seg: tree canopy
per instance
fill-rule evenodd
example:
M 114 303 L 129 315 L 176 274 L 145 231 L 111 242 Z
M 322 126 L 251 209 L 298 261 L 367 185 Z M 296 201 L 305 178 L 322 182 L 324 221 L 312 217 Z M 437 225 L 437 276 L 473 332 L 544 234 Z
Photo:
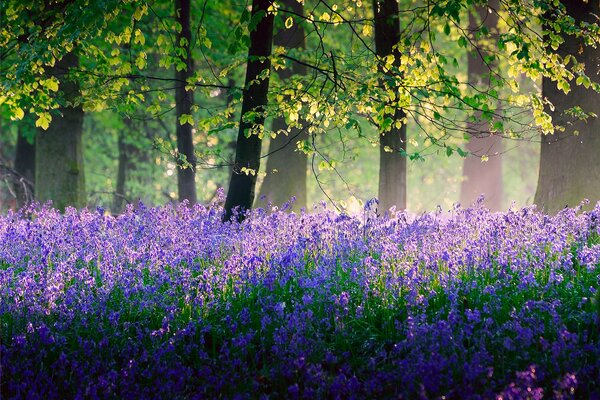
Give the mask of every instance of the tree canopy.
M 161 125 L 175 113 L 174 94 L 177 86 L 194 93 L 198 103 L 177 117 L 180 125 L 192 125 L 198 143 L 194 167 L 199 169 L 231 166 L 233 131 L 247 123 L 246 136 L 273 137 L 303 130 L 308 135 L 293 145 L 310 156 L 320 169 L 336 169 L 336 160 L 319 149 L 319 137 L 352 137 L 378 145 L 382 134 L 412 124 L 419 130 L 407 138 L 413 149 L 384 147 L 384 152 L 398 153 L 414 161 L 442 148 L 447 155 L 467 155 L 462 137 L 478 135 L 483 125 L 490 133 L 513 139 L 564 131 L 574 120 L 596 117 L 586 104 L 577 104 L 564 110 L 559 123 L 552 116 L 555 105 L 539 91 L 542 79 L 567 95 L 575 86 L 598 92 L 600 85 L 593 77 L 598 72 L 574 54 L 557 51 L 568 38 L 580 39 L 582 47 L 597 47 L 600 35 L 597 19 L 575 19 L 560 0 L 508 0 L 491 3 L 469 0 L 399 1 L 396 16 L 400 30 L 392 52 L 382 55 L 376 48 L 377 2 L 321 0 L 298 1 L 304 5 L 304 14 L 283 2 L 271 1 L 266 11 L 252 14 L 249 3 L 200 1 L 192 2 L 190 40 L 183 36 L 171 2 L 134 0 L 52 0 L 28 2 L 5 0 L 0 11 L 0 68 L 1 80 L 0 109 L 3 116 L 10 120 L 33 119 L 42 136 L 64 106 L 81 107 L 86 114 L 109 110 L 140 123 Z M 267 58 L 271 66 L 255 79 L 271 78 L 266 105 L 258 109 L 248 108 L 240 118 L 233 117 L 241 108 L 245 67 L 255 61 L 248 51 L 251 36 L 265 17 L 277 16 L 274 31 L 300 26 L 305 36 L 305 46 L 285 46 L 276 43 Z M 77 97 L 63 92 L 58 82 L 62 79 L 53 67 L 69 54 L 76 54 L 80 63 L 65 74 L 80 87 Z M 479 54 L 487 69 L 484 80 L 468 80 L 465 64 L 466 54 Z M 178 166 L 186 163 L 168 135 L 150 138 L 156 149 L 171 156 Z M 283 118 L 287 126 L 273 130 L 260 122 L 272 118 Z M 194 72 L 184 75 L 172 73 L 189 69 L 185 61 L 189 51 L 194 62 Z M 498 21 L 496 29 L 488 29 L 481 8 Z M 238 172 L 245 174 L 266 174 L 246 164 Z M 271 71 L 292 71 L 285 79 Z M 474 30 L 473 18 L 481 24 Z M 294 73 L 299 65 L 305 73 Z

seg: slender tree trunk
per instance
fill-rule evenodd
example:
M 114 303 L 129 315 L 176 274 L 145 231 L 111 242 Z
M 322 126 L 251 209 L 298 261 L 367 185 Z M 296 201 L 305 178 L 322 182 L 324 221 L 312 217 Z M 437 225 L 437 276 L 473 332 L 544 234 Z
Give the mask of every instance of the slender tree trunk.
M 64 211 L 65 206 L 84 207 L 86 202 L 82 138 L 84 113 L 81 106 L 71 106 L 63 105 L 59 110 L 60 115 L 55 114 L 47 131 L 39 131 L 36 135 L 36 150 L 35 167 L 36 197 L 41 203 L 52 199 L 54 207 Z M 78 67 L 78 57 L 71 52 L 56 63 L 50 72 L 60 80 L 60 87 L 66 101 L 72 102 L 79 95 L 79 86 L 77 82 L 67 80 L 64 75 L 71 69 Z
M 259 170 L 260 162 L 261 140 L 259 136 L 248 132 L 254 127 L 263 128 L 265 119 L 264 112 L 268 93 L 271 49 L 272 45 L 274 16 L 266 11 L 272 4 L 272 0 L 252 0 L 252 18 L 260 14 L 264 15 L 250 34 L 250 43 L 244 89 L 241 118 L 237 141 L 235 161 L 225 205 L 224 221 L 230 220 L 233 215 L 234 209 L 238 207 L 242 213 L 250 209 L 254 200 L 256 176 Z M 249 111 L 257 112 L 256 116 L 251 122 L 246 118 Z M 250 169 L 253 173 L 242 172 L 242 168 Z M 238 214 L 238 221 L 243 218 L 243 214 Z M 260 77 L 266 71 L 266 76 Z
M 125 138 L 123 133 L 119 133 L 118 144 L 118 153 L 119 151 L 118 163 L 117 180 L 113 202 L 112 211 L 115 214 L 122 212 L 124 204 L 128 167 L 129 161 L 129 155 L 127 150 L 127 146 L 125 142 Z
M 395 126 L 396 121 L 403 121 L 407 114 L 401 109 L 396 106 L 394 112 L 383 117 L 392 119 L 391 129 L 387 131 L 380 130 L 380 160 L 378 197 L 379 201 L 379 210 L 386 213 L 392 205 L 401 210 L 406 208 L 407 187 L 406 182 L 406 159 L 403 154 L 406 150 L 406 125 L 404 124 L 399 128 Z M 385 57 L 391 54 L 394 56 L 394 65 L 399 67 L 401 55 L 395 47 L 400 38 L 399 12 L 397 0 L 373 0 L 373 5 L 375 20 L 375 36 L 376 52 L 378 57 Z M 395 91 L 395 87 L 392 74 L 385 71 L 380 65 L 380 85 Z
M 19 174 L 22 179 L 14 182 L 13 186 L 16 197 L 17 207 L 21 208 L 28 203 L 34 200 L 35 165 L 35 144 L 30 142 L 23 136 L 22 132 L 19 132 L 16 147 L 14 163 L 14 169 Z M 19 127 L 19 131 L 24 128 Z
M 178 183 L 179 201 L 187 200 L 192 205 L 197 202 L 197 197 L 195 179 L 196 158 L 194 150 L 192 125 L 188 123 L 181 125 L 179 119 L 181 115 L 191 115 L 194 101 L 193 91 L 186 91 L 187 80 L 193 73 L 193 65 L 190 47 L 191 39 L 190 16 L 190 0 L 175 0 L 175 10 L 177 21 L 181 24 L 182 28 L 177 38 L 178 43 L 185 51 L 185 55 L 180 58 L 187 65 L 185 69 L 176 68 L 175 76 L 177 83 L 176 94 L 176 107 L 177 119 L 176 124 L 178 154 L 184 156 L 189 164 L 178 162 L 177 177 L 178 175 Z
M 469 138 L 466 148 L 471 154 L 464 159 L 463 168 L 463 176 L 464 180 L 462 184 L 460 201 L 465 207 L 474 203 L 480 195 L 484 195 L 486 206 L 492 211 L 502 210 L 503 190 L 502 159 L 501 155 L 503 146 L 501 137 L 489 133 L 488 122 L 477 122 L 467 121 L 467 132 L 476 133 Z M 482 57 L 487 56 L 483 48 L 481 52 L 468 52 L 468 83 L 480 89 L 490 85 L 490 68 Z M 476 15 L 469 14 L 469 30 L 473 35 L 484 26 L 492 33 L 496 28 L 498 21 L 498 14 L 488 12 L 488 6 L 476 6 Z M 497 10 L 499 6 L 499 0 L 489 0 L 488 4 L 492 9 Z M 488 156 L 488 162 L 481 162 L 481 156 Z
M 236 138 L 231 138 L 231 140 L 226 144 L 227 152 L 226 156 L 229 164 L 226 180 L 230 177 L 233 172 L 233 167 L 235 162 L 236 142 Z M 226 107 L 229 108 L 232 104 L 234 100 L 234 89 L 236 84 L 234 79 L 230 78 L 228 81 L 228 88 L 225 94 Z M 228 121 L 231 122 L 235 121 L 236 117 L 235 113 L 233 111 L 228 117 Z M 229 182 L 226 182 L 222 186 L 227 192 Z
M 307 205 L 306 186 L 307 174 L 306 176 L 307 155 L 303 152 L 297 150 L 296 142 L 309 138 L 306 129 L 292 128 L 288 135 L 280 134 L 270 140 L 266 170 L 267 174 L 261 187 L 261 199 L 264 195 L 266 200 L 278 205 L 288 202 L 294 195 L 296 199 L 293 205 L 293 210 L 299 210 Z M 306 46 L 304 29 L 295 20 L 290 28 L 282 27 L 274 37 L 274 44 L 289 49 L 299 48 L 304 50 Z M 307 71 L 306 65 L 294 64 L 288 69 L 279 69 L 277 72 L 281 80 L 289 79 L 293 74 L 306 75 Z M 282 0 L 281 5 L 299 15 L 304 15 L 304 6 L 296 0 Z M 272 131 L 288 130 L 288 125 L 283 117 L 278 117 L 273 120 Z M 288 14 L 281 14 L 285 19 Z
M 123 120 L 126 130 L 120 132 L 118 139 L 118 164 L 117 179 L 112 209 L 113 213 L 119 213 L 123 211 L 127 196 L 127 180 L 128 182 L 130 172 L 134 167 L 132 157 L 135 157 L 138 152 L 138 148 L 127 141 L 127 136 L 133 134 L 132 120 L 128 118 L 124 118 Z
M 544 78 L 542 86 L 543 96 L 549 100 L 556 108 L 550 112 L 554 123 L 566 128 L 564 132 L 556 132 L 552 135 L 542 135 L 541 142 L 540 164 L 535 203 L 546 212 L 554 213 L 567 206 L 571 207 L 576 206 L 584 199 L 590 200 L 592 208 L 600 199 L 600 164 L 597 159 L 600 152 L 600 118 L 590 118 L 586 121 L 571 122 L 573 118 L 565 114 L 565 110 L 579 105 L 586 111 L 600 115 L 600 94 L 581 86 L 571 85 L 571 92 L 567 95 L 556 87 L 556 83 Z M 600 48 L 594 48 L 585 45 L 583 39 L 563 34 L 564 42 L 557 51 L 562 56 L 570 54 L 585 65 L 587 75 L 595 82 L 600 83 L 598 68 L 600 64 Z M 567 12 L 578 24 L 582 22 L 596 23 L 600 10 L 600 4 L 596 1 L 562 0 Z

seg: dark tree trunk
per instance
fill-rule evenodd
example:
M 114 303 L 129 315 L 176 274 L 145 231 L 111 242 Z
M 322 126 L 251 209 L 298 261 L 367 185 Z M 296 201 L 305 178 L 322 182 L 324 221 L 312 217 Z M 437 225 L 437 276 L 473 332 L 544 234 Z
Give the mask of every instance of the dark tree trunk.
M 194 147 L 192 125 L 186 123 L 182 125 L 179 122 L 179 117 L 184 114 L 191 115 L 194 102 L 194 92 L 185 90 L 187 79 L 191 76 L 194 70 L 190 49 L 190 45 L 192 38 L 192 32 L 190 28 L 190 0 L 175 0 L 175 15 L 177 20 L 181 25 L 181 31 L 177 36 L 177 43 L 185 50 L 185 54 L 180 58 L 186 65 L 185 69 L 180 70 L 176 67 L 175 74 L 175 79 L 177 82 L 177 87 L 175 90 L 175 106 L 177 113 L 177 150 L 180 156 L 184 156 L 187 163 L 178 159 L 177 178 L 177 187 L 179 194 L 179 201 L 187 200 L 191 204 L 196 204 L 197 200 L 196 193 L 196 156 L 194 153 Z M 184 44 L 180 45 L 183 38 Z
M 115 215 L 122 212 L 124 204 L 126 185 L 127 174 L 129 166 L 129 156 L 127 146 L 125 142 L 125 134 L 121 132 L 118 139 L 118 150 L 119 154 L 118 161 L 118 169 L 116 186 L 112 210 Z
M 386 132 L 380 130 L 380 160 L 378 196 L 379 200 L 379 211 L 386 212 L 393 206 L 400 210 L 406 209 L 407 188 L 406 181 L 406 159 L 403 154 L 406 150 L 406 124 L 397 129 L 394 122 L 403 120 L 406 115 L 402 109 L 395 107 L 395 111 L 384 118 L 391 118 L 393 122 L 390 130 Z M 397 0 L 373 0 L 373 5 L 375 20 L 375 40 L 377 56 L 382 57 L 394 54 L 394 66 L 399 66 L 401 54 L 393 46 L 397 44 L 400 38 L 399 12 Z M 391 73 L 386 73 L 380 65 L 380 85 L 387 89 L 395 87 Z
M 264 127 L 264 109 L 267 103 L 269 74 L 259 79 L 260 74 L 270 70 L 270 59 L 273 35 L 273 15 L 266 12 L 272 4 L 271 0 L 252 0 L 252 18 L 259 13 L 264 15 L 250 34 L 250 43 L 244 89 L 241 117 L 236 148 L 236 156 L 225 205 L 224 221 L 230 220 L 234 210 L 237 206 L 242 213 L 251 208 L 253 202 L 256 182 L 256 175 L 259 170 L 260 162 L 261 140 L 258 135 L 249 135 L 249 131 L 253 126 Z M 250 110 L 258 113 L 253 121 L 248 121 L 245 117 Z M 242 172 L 242 168 L 250 169 L 255 173 L 248 173 Z M 243 218 L 242 214 L 238 214 L 239 221 Z
M 498 211 L 502 209 L 503 194 L 502 155 L 502 137 L 490 134 L 487 122 L 476 122 L 468 121 L 466 130 L 472 134 L 466 147 L 471 154 L 464 159 L 463 168 L 463 176 L 464 180 L 462 184 L 460 201 L 463 206 L 469 206 L 475 202 L 479 196 L 483 194 L 485 198 L 485 205 L 492 211 Z M 480 52 L 468 52 L 468 81 L 470 85 L 485 90 L 485 86 L 490 86 L 490 68 L 483 59 L 486 55 L 485 48 Z M 476 6 L 476 15 L 469 14 L 469 30 L 473 36 L 481 27 L 485 27 L 491 32 L 495 31 L 498 21 L 497 13 L 489 13 L 487 6 Z M 497 10 L 499 6 L 499 0 L 489 0 L 488 4 L 492 9 Z M 481 156 L 488 156 L 488 162 L 481 162 Z
M 14 161 L 14 170 L 20 175 L 19 179 L 15 179 L 13 186 L 16 197 L 17 207 L 21 208 L 28 203 L 34 200 L 35 165 L 35 144 L 31 143 L 19 131 L 17 142 Z
M 175 0 L 175 10 L 177 21 L 181 24 L 182 28 L 177 38 L 177 42 L 180 46 L 182 38 L 185 43 L 182 47 L 185 51 L 185 55 L 181 57 L 187 68 L 181 70 L 176 69 L 175 76 L 177 83 L 175 97 L 176 95 L 176 111 L 177 117 L 176 126 L 178 154 L 184 156 L 189 164 L 178 161 L 178 168 L 177 170 L 179 201 L 187 200 L 193 206 L 197 201 L 195 178 L 196 157 L 194 152 L 192 124 L 187 123 L 180 125 L 179 117 L 185 114 L 192 115 L 192 106 L 194 102 L 193 91 L 186 91 L 187 80 L 193 73 L 193 65 L 190 47 L 191 40 L 190 17 L 190 0 Z
M 79 208 L 86 206 L 82 137 L 84 112 L 80 106 L 69 106 L 65 104 L 59 108 L 60 115 L 55 114 L 47 131 L 39 131 L 36 135 L 36 154 L 35 165 L 36 199 L 42 202 L 52 200 L 54 207 L 63 210 L 67 205 Z M 78 57 L 71 52 L 56 63 L 50 72 L 60 80 L 60 90 L 64 93 L 65 101 L 72 102 L 79 94 L 79 86 L 77 82 L 67 80 L 64 75 L 71 69 L 78 67 Z
M 572 122 L 572 118 L 564 114 L 564 111 L 575 106 L 581 106 L 585 111 L 600 114 L 600 95 L 592 90 L 572 84 L 570 93 L 566 95 L 556 87 L 556 83 L 544 78 L 542 86 L 543 96 L 549 100 L 556 108 L 550 112 L 554 123 L 566 128 L 564 132 L 557 131 L 552 135 L 542 135 L 538 184 L 534 202 L 547 213 L 554 213 L 567 206 L 571 207 L 576 206 L 584 199 L 590 200 L 592 207 L 600 198 L 600 164 L 597 159 L 600 152 L 600 118 L 589 118 L 587 122 L 581 121 Z M 569 54 L 586 65 L 586 74 L 595 82 L 600 82 L 598 67 L 600 63 L 600 48 L 594 48 L 585 45 L 583 39 L 563 34 L 564 42 L 557 51 L 562 56 Z M 600 8 L 598 1 L 562 0 L 569 15 L 574 18 L 576 23 L 585 22 L 596 23 Z M 575 131 L 580 132 L 576 136 Z
M 270 140 L 266 170 L 267 174 L 261 187 L 260 197 L 277 205 L 288 202 L 292 196 L 296 197 L 293 207 L 294 211 L 306 207 L 307 200 L 306 189 L 307 174 L 306 176 L 307 155 L 303 152 L 297 150 L 296 143 L 308 137 L 306 129 L 292 128 L 288 135 L 278 134 L 275 138 Z M 304 29 L 294 21 L 293 25 L 289 28 L 282 27 L 274 37 L 274 44 L 289 49 L 299 48 L 303 50 L 306 46 Z M 294 63 L 289 69 L 280 69 L 276 72 L 283 81 L 295 74 L 306 75 L 307 71 L 306 66 Z M 299 15 L 304 15 L 304 6 L 296 0 L 284 0 L 280 3 L 284 8 L 290 10 Z M 288 126 L 284 117 L 276 117 L 273 122 L 272 129 L 275 133 L 280 130 L 287 130 Z M 281 14 L 285 19 L 288 14 Z

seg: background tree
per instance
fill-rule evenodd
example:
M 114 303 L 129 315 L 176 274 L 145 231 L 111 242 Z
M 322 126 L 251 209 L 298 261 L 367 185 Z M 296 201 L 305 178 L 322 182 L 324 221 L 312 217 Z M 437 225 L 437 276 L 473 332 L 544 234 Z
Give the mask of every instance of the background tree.
M 378 193 L 380 211 L 384 212 L 394 205 L 400 210 L 406 209 L 406 114 L 396 102 L 390 101 L 385 107 L 386 111 L 383 118 L 383 122 L 379 124 L 380 138 L 380 151 L 379 188 Z M 398 49 L 400 38 L 399 12 L 397 0 L 373 0 L 375 37 L 376 53 L 380 60 L 379 71 L 381 76 L 380 84 L 384 90 L 393 93 L 392 98 L 396 98 L 397 86 L 393 73 L 389 73 L 391 67 L 400 67 L 401 55 Z M 391 63 L 385 59 L 389 56 L 394 59 Z
M 289 201 L 294 196 L 296 200 L 291 207 L 296 211 L 307 206 L 307 154 L 298 149 L 297 143 L 308 138 L 306 123 L 299 126 L 289 126 L 284 116 L 278 116 L 273 119 L 272 127 L 273 135 L 269 144 L 266 168 L 266 175 L 261 186 L 259 200 L 263 199 L 276 205 L 280 205 Z M 273 42 L 275 46 L 282 46 L 288 51 L 296 49 L 306 49 L 305 32 L 301 24 L 304 13 L 303 4 L 295 0 L 282 0 L 281 7 L 295 13 L 294 17 L 280 11 L 280 28 L 274 36 Z M 293 75 L 307 75 L 307 66 L 289 60 L 285 67 L 276 70 L 278 76 L 283 82 Z
M 175 7 L 176 18 L 181 26 L 181 30 L 177 37 L 177 43 L 179 47 L 180 61 L 175 64 L 176 71 L 175 76 L 177 86 L 175 92 L 177 120 L 177 146 L 179 159 L 177 172 L 178 182 L 179 201 L 188 200 L 191 205 L 197 202 L 195 175 L 196 163 L 193 140 L 193 125 L 186 121 L 186 117 L 191 116 L 194 99 L 193 91 L 188 86 L 188 80 L 193 76 L 193 63 L 190 45 L 192 39 L 190 23 L 190 0 L 175 0 Z
M 273 33 L 274 16 L 270 9 L 272 2 L 268 0 L 253 0 L 250 24 L 249 28 L 250 32 L 247 69 L 244 87 L 241 117 L 236 147 L 236 155 L 226 200 L 224 220 L 230 220 L 233 215 L 234 209 L 238 208 L 241 213 L 251 208 L 254 200 L 256 180 L 260 165 L 260 157 L 262 137 L 264 129 L 265 111 L 269 85 L 270 61 Z M 239 214 L 239 218 L 243 218 L 243 214 Z
M 461 187 L 460 203 L 465 206 L 473 204 L 481 194 L 485 195 L 485 205 L 492 211 L 498 211 L 502 209 L 503 193 L 502 156 L 502 139 L 501 135 L 491 133 L 486 122 L 468 120 L 466 129 L 469 135 L 466 147 L 470 154 L 464 159 L 463 168 L 463 176 L 464 180 Z M 490 65 L 490 44 L 486 43 L 481 45 L 477 50 L 467 52 L 468 84 L 478 90 L 485 90 L 491 86 L 491 81 L 495 66 Z M 487 5 L 477 5 L 473 11 L 469 13 L 469 30 L 472 36 L 471 40 L 476 41 L 482 29 L 493 33 L 492 39 L 497 37 L 497 31 L 499 0 L 490 0 Z
M 599 2 L 584 2 L 576 0 L 564 0 L 560 3 L 564 9 L 551 9 L 547 10 L 548 22 L 545 26 L 546 34 L 558 30 L 562 42 L 558 47 L 557 53 L 566 59 L 571 59 L 577 67 L 572 68 L 580 72 L 575 79 L 578 85 L 570 85 L 563 80 L 555 82 L 547 78 L 543 79 L 543 95 L 551 104 L 549 113 L 558 127 L 553 135 L 542 135 L 538 184 L 534 202 L 546 212 L 553 213 L 563 208 L 576 206 L 584 199 L 590 199 L 594 205 L 600 198 L 600 164 L 594 161 L 600 153 L 600 122 L 597 116 L 600 112 L 600 94 L 588 88 L 600 83 L 599 69 L 600 61 L 600 47 L 590 45 L 590 33 L 586 29 L 594 29 L 589 24 L 597 23 L 600 12 Z M 571 25 L 582 26 L 583 32 L 572 33 Z M 575 119 L 583 113 L 594 113 L 583 120 Z M 568 20 L 561 20 L 561 12 L 566 12 Z
M 71 52 L 62 57 L 49 72 L 50 76 L 57 78 L 59 83 L 58 88 L 62 94 L 63 103 L 54 116 L 46 131 L 39 132 L 36 136 L 35 180 L 36 184 L 36 199 L 42 202 L 53 200 L 53 206 L 61 210 L 68 206 L 72 206 L 80 208 L 86 206 L 85 181 L 82 140 L 84 112 L 81 105 L 77 105 L 77 100 L 80 94 L 77 81 L 70 79 L 68 75 L 71 70 L 77 68 L 79 64 L 77 55 Z
M 35 176 L 35 130 L 29 118 L 18 122 L 18 130 L 14 161 L 14 170 L 19 176 L 13 184 L 14 191 L 16 198 L 16 204 L 19 208 L 34 200 Z

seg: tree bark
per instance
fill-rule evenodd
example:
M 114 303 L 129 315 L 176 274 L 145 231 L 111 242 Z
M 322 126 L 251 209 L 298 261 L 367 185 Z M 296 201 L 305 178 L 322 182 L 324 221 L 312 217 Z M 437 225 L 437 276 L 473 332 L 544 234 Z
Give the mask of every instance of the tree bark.
M 244 217 L 243 213 L 251 208 L 254 199 L 256 179 L 260 164 L 261 138 L 254 134 L 250 135 L 249 131 L 253 126 L 264 127 L 264 113 L 267 100 L 269 81 L 270 59 L 273 36 L 273 26 L 274 16 L 267 11 L 272 4 L 272 0 L 252 0 L 252 6 L 251 19 L 261 18 L 256 27 L 250 33 L 250 43 L 242 104 L 242 112 L 237 141 L 235 161 L 225 204 L 225 213 L 223 219 L 227 222 L 234 214 L 234 209 L 239 208 L 237 219 L 241 221 Z M 248 120 L 248 114 L 251 110 L 257 114 L 252 121 Z M 242 172 L 242 168 L 249 168 L 253 173 Z
M 119 151 L 118 164 L 117 179 L 112 209 L 113 214 L 117 214 L 122 212 L 124 204 L 127 174 L 129 166 L 129 156 L 125 140 L 124 133 L 119 133 L 118 144 L 118 153 Z
M 383 118 L 391 118 L 393 122 L 390 130 L 386 132 L 380 130 L 380 161 L 378 194 L 379 202 L 379 210 L 386 212 L 393 206 L 400 210 L 406 209 L 407 186 L 406 181 L 406 158 L 403 154 L 406 150 L 406 127 L 405 123 L 399 128 L 395 127 L 395 122 L 405 119 L 406 115 L 402 109 L 395 107 L 394 113 L 386 114 Z M 373 0 L 373 5 L 375 20 L 375 36 L 376 52 L 378 57 L 385 57 L 391 54 L 394 55 L 394 65 L 399 67 L 401 55 L 395 47 L 400 38 L 399 12 L 397 0 Z M 395 91 L 391 73 L 386 71 L 380 66 L 380 85 Z
M 571 85 L 571 92 L 567 95 L 556 87 L 556 83 L 544 78 L 542 86 L 542 93 L 556 108 L 550 112 L 554 123 L 566 128 L 564 132 L 556 132 L 552 135 L 542 135 L 541 142 L 540 164 L 535 203 L 546 212 L 554 213 L 565 207 L 576 207 L 584 198 L 591 201 L 591 208 L 600 198 L 600 164 L 597 159 L 600 152 L 600 118 L 590 118 L 586 121 L 572 121 L 572 117 L 565 115 L 565 110 L 580 105 L 585 111 L 600 114 L 600 94 L 581 86 Z M 564 42 L 558 49 L 558 54 L 562 56 L 569 54 L 576 57 L 578 61 L 585 64 L 587 75 L 595 82 L 600 82 L 598 67 L 600 63 L 600 48 L 593 48 L 585 45 L 583 39 L 563 34 Z M 577 0 L 562 0 L 568 14 L 578 23 L 584 22 L 597 23 L 596 15 L 600 15 L 600 4 L 596 1 L 585 2 Z
M 59 109 L 60 115 L 53 115 L 53 119 L 47 131 L 39 131 L 36 136 L 36 150 L 35 167 L 36 197 L 41 203 L 52 199 L 54 207 L 62 210 L 68 206 L 80 208 L 85 206 L 86 202 L 82 138 L 84 113 L 80 106 L 64 103 Z M 55 63 L 55 65 L 49 72 L 58 78 L 60 83 L 60 89 L 63 93 L 65 101 L 71 103 L 79 96 L 79 86 L 77 82 L 67 80 L 65 75 L 72 68 L 78 67 L 78 57 L 71 52 Z
M 307 202 L 306 186 L 307 178 L 306 172 L 307 156 L 304 152 L 297 151 L 296 142 L 308 139 L 307 130 L 294 127 L 288 135 L 280 134 L 270 140 L 266 170 L 267 174 L 261 187 L 260 198 L 277 205 L 287 202 L 295 195 L 295 200 L 292 209 L 297 211 L 306 206 Z M 290 28 L 282 27 L 274 37 L 274 44 L 289 49 L 305 49 L 306 45 L 304 28 L 295 21 Z M 284 81 L 294 75 L 306 75 L 307 71 L 306 66 L 295 63 L 289 68 L 277 70 L 279 78 Z M 304 6 L 296 0 L 283 0 L 281 3 L 284 8 L 290 10 L 299 15 L 304 15 Z M 288 126 L 283 117 L 278 117 L 273 120 L 272 131 L 287 130 Z M 285 19 L 288 14 L 281 14 Z
M 190 48 L 191 39 L 190 16 L 190 0 L 175 0 L 175 10 L 177 21 L 181 24 L 182 28 L 177 37 L 177 43 L 185 50 L 185 54 L 181 58 L 187 67 L 181 71 L 176 68 L 175 77 L 177 84 L 175 93 L 176 99 L 176 112 L 177 116 L 176 125 L 177 145 L 179 155 L 184 156 L 189 164 L 179 161 L 177 171 L 179 201 L 187 200 L 191 206 L 197 202 L 197 196 L 195 180 L 196 156 L 195 158 L 193 139 L 193 127 L 188 123 L 181 125 L 179 119 L 182 114 L 191 115 L 194 101 L 193 91 L 186 91 L 187 79 L 193 75 L 193 63 Z
M 18 209 L 24 206 L 28 203 L 34 200 L 35 165 L 35 144 L 28 141 L 24 136 L 21 131 L 23 127 L 19 125 L 19 130 L 14 161 L 14 169 L 19 174 L 22 179 L 16 180 L 13 184 L 14 191 L 16 195 L 16 202 Z
M 119 132 L 118 143 L 118 162 L 117 179 L 113 201 L 112 212 L 117 214 L 122 212 L 127 201 L 127 182 L 130 178 L 130 173 L 134 166 L 136 161 L 140 163 L 140 160 L 135 160 L 136 156 L 139 152 L 136 146 L 127 141 L 127 135 L 131 136 L 134 132 L 131 119 L 127 118 L 122 119 L 126 129 Z
M 465 206 L 471 206 L 483 193 L 485 200 L 485 205 L 492 211 L 502 210 L 503 190 L 502 159 L 501 155 L 503 146 L 501 137 L 489 133 L 488 122 L 476 122 L 468 121 L 466 129 L 469 133 L 478 132 L 469 138 L 466 148 L 470 154 L 463 161 L 463 181 L 461 187 L 460 203 Z M 484 60 L 486 53 L 485 48 L 480 48 L 481 52 L 468 52 L 468 83 L 477 88 L 490 87 L 490 69 Z M 482 26 L 492 32 L 496 29 L 498 21 L 498 14 L 488 12 L 488 6 L 497 11 L 499 4 L 499 0 L 489 0 L 487 6 L 476 6 L 476 15 L 469 14 L 469 31 L 474 35 Z M 488 156 L 488 162 L 481 162 L 481 156 Z

